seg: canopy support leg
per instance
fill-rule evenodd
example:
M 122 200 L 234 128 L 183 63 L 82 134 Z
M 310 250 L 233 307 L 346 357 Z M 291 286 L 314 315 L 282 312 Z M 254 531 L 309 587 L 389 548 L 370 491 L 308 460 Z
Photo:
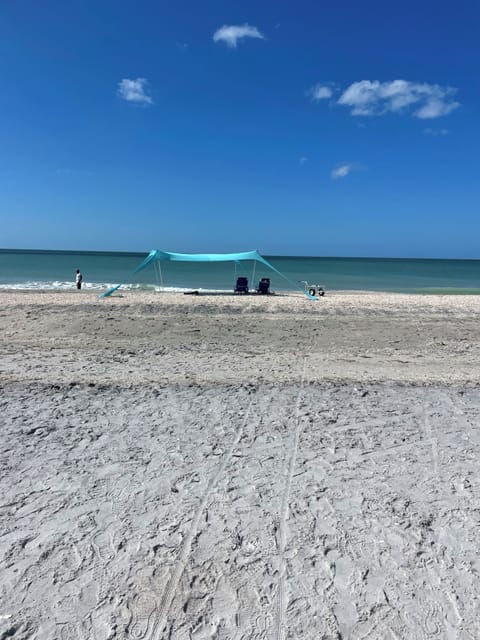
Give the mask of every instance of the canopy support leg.
M 163 288 L 163 276 L 160 264 L 157 260 L 154 264 L 155 273 L 156 275 L 156 279 L 162 290 Z
M 160 262 L 157 261 L 158 268 L 160 279 L 161 289 L 163 290 L 164 288 L 163 275 L 161 267 Z

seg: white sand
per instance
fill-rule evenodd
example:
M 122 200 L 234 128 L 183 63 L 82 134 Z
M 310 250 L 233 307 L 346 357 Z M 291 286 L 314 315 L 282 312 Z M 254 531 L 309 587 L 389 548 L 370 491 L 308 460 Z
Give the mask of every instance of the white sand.
M 478 354 L 480 297 L 430 297 L 338 293 L 313 304 L 302 296 L 250 297 L 134 294 L 103 300 L 87 292 L 54 294 L 0 293 L 1 386 L 0 413 L 0 639 L 126 639 L 353 639 L 480 638 L 479 482 L 480 406 Z

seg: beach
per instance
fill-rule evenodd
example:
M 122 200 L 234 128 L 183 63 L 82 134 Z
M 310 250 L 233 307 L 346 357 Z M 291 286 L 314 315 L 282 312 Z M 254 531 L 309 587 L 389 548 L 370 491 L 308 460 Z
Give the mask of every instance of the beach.
M 480 637 L 479 483 L 480 417 L 480 296 L 335 292 L 313 302 L 300 293 L 257 296 L 163 294 L 120 290 L 114 297 L 101 299 L 93 292 L 0 292 L 1 471 L 0 476 L 0 639 L 229 639 L 472 639 Z

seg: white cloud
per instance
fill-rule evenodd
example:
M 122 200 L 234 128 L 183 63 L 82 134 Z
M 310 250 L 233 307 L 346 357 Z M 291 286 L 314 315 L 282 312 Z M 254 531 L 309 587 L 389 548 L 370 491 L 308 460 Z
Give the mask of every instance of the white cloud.
M 427 128 L 423 130 L 423 134 L 434 136 L 443 136 L 448 135 L 449 131 L 449 130 L 444 128 L 442 129 L 437 129 Z
M 310 95 L 313 101 L 318 101 L 331 98 L 333 95 L 333 90 L 330 86 L 318 84 L 312 87 L 308 92 L 308 95 Z
M 254 26 L 251 26 L 247 24 L 241 25 L 225 25 L 220 28 L 214 33 L 213 38 L 214 42 L 224 41 L 230 48 L 236 48 L 238 40 L 249 37 L 259 39 L 264 39 L 264 35 Z
M 139 78 L 135 79 L 122 79 L 118 85 L 118 94 L 122 99 L 139 104 L 153 104 L 153 101 L 151 97 L 148 93 L 149 90 L 148 85 L 148 80 L 144 78 Z
M 413 114 L 420 119 L 431 119 L 446 115 L 447 115 L 461 104 L 455 101 L 445 101 L 442 97 L 438 98 L 432 97 Z
M 332 170 L 330 175 L 333 180 L 346 177 L 352 170 L 352 165 L 348 164 L 343 164 Z
M 386 82 L 363 80 L 352 84 L 343 92 L 338 101 L 340 105 L 350 107 L 352 115 L 361 116 L 382 115 L 389 112 L 397 113 L 408 112 L 420 119 L 431 119 L 448 114 L 460 106 L 459 102 L 455 101 L 454 97 L 458 90 L 452 87 L 423 83 L 416 83 L 404 80 L 397 80 Z

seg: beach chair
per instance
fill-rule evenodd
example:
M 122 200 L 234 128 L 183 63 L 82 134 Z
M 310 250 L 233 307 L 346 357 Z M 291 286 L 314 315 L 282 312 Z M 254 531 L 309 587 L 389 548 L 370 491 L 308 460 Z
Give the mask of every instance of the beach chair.
M 268 295 L 270 292 L 270 278 L 261 278 L 259 282 L 256 291 L 257 295 L 258 294 Z
M 246 277 L 238 277 L 236 283 L 235 290 L 234 288 L 234 293 L 241 293 L 248 294 L 249 291 L 248 286 L 248 278 Z

